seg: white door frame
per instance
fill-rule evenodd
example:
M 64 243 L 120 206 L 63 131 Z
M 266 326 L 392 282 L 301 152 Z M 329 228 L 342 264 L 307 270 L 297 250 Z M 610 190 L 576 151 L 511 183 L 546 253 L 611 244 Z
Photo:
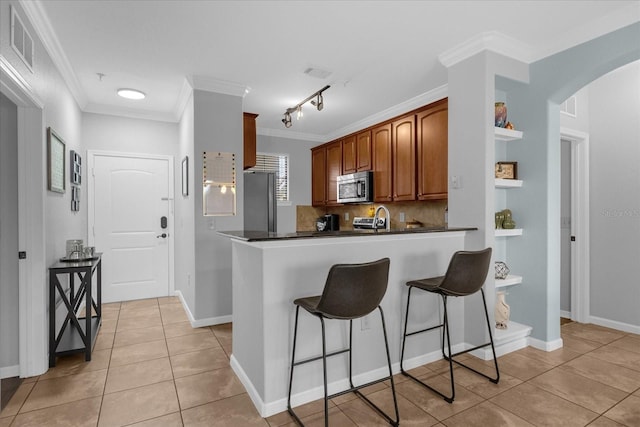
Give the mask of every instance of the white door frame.
M 589 203 L 589 134 L 568 128 L 561 127 L 560 132 L 561 140 L 571 141 L 571 235 L 576 236 L 576 240 L 571 243 L 571 319 L 578 322 L 587 323 L 590 317 L 590 270 Z
M 168 240 L 169 260 L 168 273 L 169 295 L 175 295 L 174 260 L 174 244 L 175 240 L 174 227 L 174 189 L 175 185 L 174 180 L 174 157 L 167 155 L 157 155 L 137 153 L 114 152 L 99 150 L 87 150 L 87 157 L 88 174 L 87 181 L 88 188 L 87 203 L 88 218 L 87 222 L 88 226 L 87 233 L 89 245 L 93 246 L 95 242 L 94 226 L 95 224 L 95 211 L 94 198 L 96 197 L 95 190 L 95 177 L 94 172 L 95 158 L 100 156 L 166 160 L 168 161 L 168 176 L 169 184 L 168 201 L 169 207 L 168 212 L 169 218 L 167 232 L 170 237 Z
M 42 374 L 48 370 L 48 294 L 45 246 L 45 180 L 46 160 L 43 104 L 28 83 L 4 56 L 0 55 L 0 91 L 18 106 L 18 236 L 19 250 L 26 252 L 26 258 L 18 262 L 19 286 L 19 377 L 28 377 Z

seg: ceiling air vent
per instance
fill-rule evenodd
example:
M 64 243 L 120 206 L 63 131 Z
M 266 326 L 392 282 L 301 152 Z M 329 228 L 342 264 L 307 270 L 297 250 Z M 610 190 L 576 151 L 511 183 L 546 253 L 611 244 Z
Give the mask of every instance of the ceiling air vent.
M 312 77 L 318 78 L 320 79 L 324 79 L 328 77 L 332 74 L 332 72 L 316 68 L 310 67 L 305 70 L 304 73 Z
M 12 47 L 27 66 L 30 71 L 33 72 L 34 46 L 33 39 L 27 30 L 22 20 L 13 7 L 11 8 L 11 43 Z

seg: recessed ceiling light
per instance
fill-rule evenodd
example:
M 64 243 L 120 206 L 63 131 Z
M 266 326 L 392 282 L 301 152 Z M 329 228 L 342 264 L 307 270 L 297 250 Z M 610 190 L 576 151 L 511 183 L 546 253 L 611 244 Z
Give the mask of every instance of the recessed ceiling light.
M 118 95 L 122 97 L 127 99 L 138 100 L 144 99 L 146 96 L 143 92 L 133 89 L 126 88 L 122 88 L 117 91 Z

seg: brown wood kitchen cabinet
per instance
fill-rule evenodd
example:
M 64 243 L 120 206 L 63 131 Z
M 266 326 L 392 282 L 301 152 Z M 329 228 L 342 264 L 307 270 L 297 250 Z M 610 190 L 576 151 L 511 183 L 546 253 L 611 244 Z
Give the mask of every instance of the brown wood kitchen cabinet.
M 368 130 L 357 134 L 350 135 L 344 138 L 342 144 L 342 150 L 343 156 L 342 160 L 343 174 L 347 174 L 352 173 L 371 170 L 371 156 L 371 131 Z
M 256 166 L 256 143 L 257 139 L 256 130 L 256 119 L 259 115 L 257 114 L 243 112 L 243 117 L 243 170 Z
M 342 141 L 340 140 L 327 144 L 326 149 L 326 205 L 337 205 L 337 177 L 342 174 Z
M 416 164 L 415 133 L 415 115 L 411 114 L 394 121 L 392 124 L 392 147 L 393 169 L 393 201 L 410 201 L 416 199 Z
M 392 201 L 392 181 L 393 177 L 392 172 L 392 134 L 391 123 L 375 127 L 371 131 L 373 170 L 374 186 L 374 202 L 385 202 Z
M 419 112 L 416 117 L 417 134 L 417 158 L 418 164 L 417 173 L 418 177 L 417 181 L 418 185 L 417 194 L 419 200 L 430 200 L 447 199 L 448 193 L 448 100 L 444 99 L 430 105 L 428 109 Z
M 312 206 L 324 206 L 326 198 L 326 150 L 324 146 L 312 148 Z
M 312 149 L 312 205 L 316 206 L 337 205 L 337 177 L 342 174 L 342 141 L 338 140 Z

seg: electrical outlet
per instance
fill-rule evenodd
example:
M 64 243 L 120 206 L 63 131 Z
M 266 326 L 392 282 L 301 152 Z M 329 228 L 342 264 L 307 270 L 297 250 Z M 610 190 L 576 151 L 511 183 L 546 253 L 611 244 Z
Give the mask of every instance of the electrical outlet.
M 187 277 L 187 287 L 188 289 L 191 285 L 191 276 L 188 272 Z
M 401 222 L 405 222 L 405 214 L 404 212 L 400 212 L 399 215 L 399 221 Z
M 451 188 L 455 189 L 459 189 L 463 188 L 462 176 L 454 175 L 453 174 L 450 178 L 450 182 Z
M 361 331 L 368 330 L 371 328 L 370 322 L 370 318 L 369 316 L 365 316 L 361 318 Z
M 344 215 L 344 217 L 345 221 L 349 221 L 350 217 L 349 212 L 346 212 Z

